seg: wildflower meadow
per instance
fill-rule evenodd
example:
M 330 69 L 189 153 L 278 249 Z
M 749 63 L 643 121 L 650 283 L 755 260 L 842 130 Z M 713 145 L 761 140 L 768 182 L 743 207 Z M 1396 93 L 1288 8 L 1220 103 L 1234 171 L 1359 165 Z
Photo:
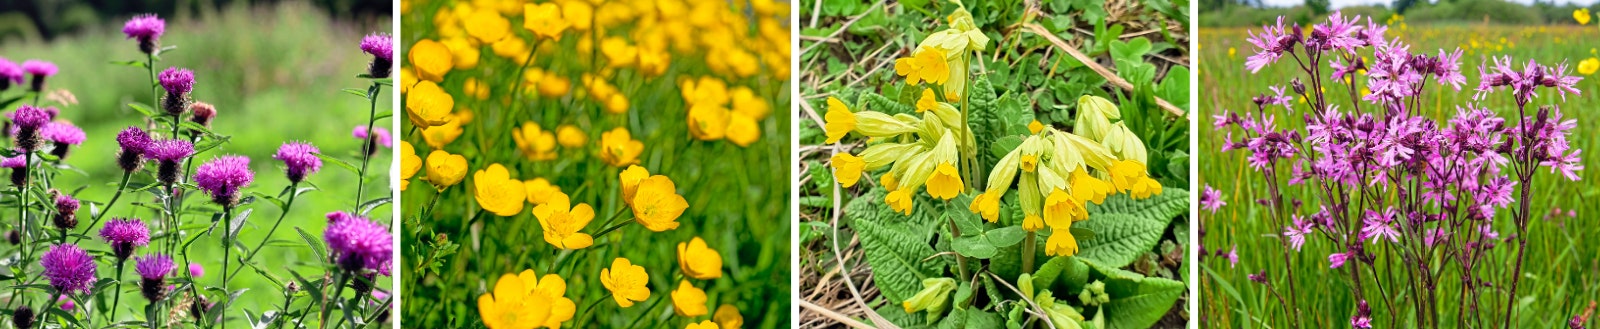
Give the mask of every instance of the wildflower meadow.
M 1 52 L 0 105 L 7 116 L 3 158 L 9 185 L 0 196 L 6 234 L 3 314 L 12 328 L 202 327 L 227 328 L 381 327 L 389 323 L 391 252 L 395 243 L 388 226 L 388 189 L 387 131 L 365 128 L 388 123 L 389 103 L 375 94 L 387 80 L 395 40 L 387 35 L 340 30 L 312 9 L 288 6 L 272 8 L 237 8 L 178 21 L 147 13 L 124 20 L 119 33 L 111 23 L 94 26 L 100 30 L 46 44 L 20 44 Z M 238 88 L 239 66 L 214 64 L 257 54 L 226 52 L 237 49 L 211 35 L 243 26 L 220 23 L 247 17 L 272 27 L 284 19 L 296 19 L 295 30 L 310 28 L 325 36 L 272 44 L 328 54 L 326 83 L 263 89 Z M 338 130 L 275 130 L 270 122 L 302 124 L 297 118 L 311 108 L 327 115 L 317 124 Z M 319 88 L 323 104 L 275 96 L 273 92 Z M 362 97 L 337 97 L 342 84 L 361 87 Z M 261 32 L 227 37 L 266 37 Z
M 1290 19 L 1250 29 L 1203 29 L 1200 74 L 1201 100 L 1216 104 L 1203 112 L 1199 144 L 1201 184 L 1201 322 L 1230 327 L 1416 327 L 1573 328 L 1594 327 L 1595 296 L 1600 296 L 1594 261 L 1600 250 L 1590 242 L 1600 231 L 1586 219 L 1600 211 L 1592 201 L 1600 193 L 1594 156 L 1597 95 L 1595 39 L 1600 33 L 1587 9 L 1572 13 L 1578 25 L 1516 26 L 1476 23 L 1407 24 L 1402 15 L 1367 17 L 1336 12 L 1304 23 Z
M 577 327 L 769 328 L 789 325 L 789 117 L 772 113 L 789 107 L 790 35 L 787 4 L 770 1 L 568 1 L 529 3 L 518 1 L 402 1 L 405 60 L 399 73 L 407 119 L 398 144 L 403 201 L 403 325 L 410 327 L 489 328 Z
M 1001 2 L 903 1 L 820 8 L 806 13 L 824 24 L 806 31 L 811 42 L 802 54 L 801 163 L 802 223 L 801 326 L 1023 328 L 1133 328 L 1180 326 L 1187 322 L 1180 299 L 1186 295 L 1188 211 L 1188 78 L 1185 21 L 1183 2 L 1058 3 L 1042 8 Z

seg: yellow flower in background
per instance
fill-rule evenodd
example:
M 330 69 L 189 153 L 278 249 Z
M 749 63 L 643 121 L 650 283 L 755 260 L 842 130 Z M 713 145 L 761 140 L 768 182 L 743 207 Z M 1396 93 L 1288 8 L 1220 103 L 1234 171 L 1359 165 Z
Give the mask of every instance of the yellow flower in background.
M 1228 57 L 1231 59 L 1231 58 L 1235 58 L 1236 56 L 1237 49 L 1233 47 L 1229 47 L 1227 50 Z
M 936 48 L 927 47 L 917 50 L 912 57 L 895 59 L 895 73 L 906 78 L 908 84 L 917 85 L 924 81 L 933 84 L 944 84 L 950 77 L 950 69 L 943 51 Z
M 632 139 L 630 132 L 621 126 L 602 134 L 600 156 L 603 161 L 612 166 L 621 167 L 638 163 L 638 157 L 642 152 L 644 147 L 642 142 Z
M 433 40 L 424 39 L 415 43 L 408 53 L 408 57 L 419 78 L 425 80 L 435 82 L 442 81 L 444 74 L 448 73 L 453 65 L 452 52 L 442 44 Z
M 709 141 L 724 139 L 731 111 L 717 106 L 709 105 L 695 105 L 688 110 L 687 124 L 691 135 L 698 140 Z
M 901 213 L 908 216 L 910 215 L 913 205 L 913 189 L 900 189 L 889 192 L 886 196 L 885 203 L 889 205 L 894 212 Z
M 498 56 L 512 60 L 521 66 L 529 54 L 530 50 L 525 40 L 517 37 L 509 37 L 493 43 L 491 47 L 492 51 Z
M 601 43 L 601 53 L 605 55 L 608 67 L 633 67 L 637 64 L 639 51 L 637 47 L 629 44 L 627 40 L 619 37 L 606 37 Z
M 584 146 L 587 142 L 588 136 L 580 129 L 573 125 L 567 124 L 558 126 L 557 132 L 557 141 L 561 146 L 569 148 L 578 148 Z
M 609 268 L 603 269 L 599 278 L 604 287 L 611 292 L 613 298 L 621 308 L 626 308 L 632 306 L 638 301 L 642 301 L 650 297 L 651 292 L 647 286 L 649 278 L 643 266 L 633 265 L 627 258 L 615 258 Z
M 505 274 L 497 281 L 492 294 L 482 294 L 478 300 L 478 308 L 485 325 L 493 329 L 530 329 L 544 326 L 550 318 L 555 301 L 547 295 L 532 293 L 538 284 L 537 279 L 525 281 L 517 275 Z
M 710 320 L 705 320 L 698 323 L 691 323 L 686 325 L 685 329 L 721 329 L 718 324 Z
M 726 304 L 721 304 L 716 310 L 713 316 L 713 320 L 719 325 L 721 329 L 740 329 L 743 323 L 743 319 L 739 312 L 738 308 L 732 305 Z
M 507 169 L 498 163 L 493 163 L 485 169 L 474 172 L 475 199 L 485 210 L 498 216 L 507 217 L 513 216 L 522 211 L 526 198 L 525 187 L 521 181 L 511 178 Z
M 518 148 L 526 157 L 530 161 L 546 161 L 555 159 L 557 155 L 555 150 L 557 144 L 555 136 L 552 132 L 544 130 L 536 123 L 529 121 L 524 123 L 521 127 L 513 130 L 512 134 L 515 144 Z
M 460 122 L 457 120 L 452 120 L 441 125 L 424 128 L 421 132 L 425 141 L 431 148 L 440 149 L 456 140 L 463 132 Z
M 524 88 L 531 86 L 541 97 L 554 98 L 566 95 L 571 89 L 571 81 L 565 77 L 557 74 L 552 74 L 537 68 L 529 68 L 524 74 Z
M 711 248 L 699 237 L 694 237 L 688 242 L 680 242 L 677 246 L 678 262 L 685 276 L 701 280 L 709 280 L 719 278 L 723 275 L 721 269 L 724 260 L 717 251 Z
M 744 86 L 733 87 L 730 93 L 731 94 L 732 108 L 735 113 L 741 114 L 754 120 L 761 120 L 766 118 L 770 113 L 770 108 L 767 102 L 749 88 Z
M 463 107 L 456 109 L 458 110 L 452 113 L 453 118 L 452 121 L 456 122 L 463 126 L 471 123 L 475 117 L 474 113 L 468 108 Z
M 562 192 L 560 187 L 552 184 L 544 178 L 535 178 L 535 179 L 523 181 L 527 202 L 537 206 L 549 202 L 554 195 Z
M 1119 191 L 1128 192 L 1134 199 L 1142 199 L 1162 193 L 1162 187 L 1157 181 L 1148 177 L 1145 165 L 1136 161 L 1124 160 L 1115 162 L 1109 169 L 1113 187 Z
M 709 311 L 707 305 L 707 298 L 703 290 L 693 286 L 688 280 L 681 280 L 677 289 L 671 292 L 671 298 L 673 302 L 674 312 L 678 315 L 684 317 L 697 317 L 706 315 Z
M 1032 134 L 1039 134 L 1039 132 L 1043 130 L 1044 126 L 1041 122 L 1037 120 L 1033 120 L 1028 126 L 1029 129 Z
M 827 100 L 828 107 L 825 116 L 825 130 L 827 139 L 825 143 L 832 144 L 836 143 L 850 132 L 855 129 L 857 123 L 855 114 L 841 101 L 835 97 L 829 96 Z
M 550 3 L 542 4 L 528 4 L 524 5 L 524 28 L 532 32 L 537 36 L 555 41 L 559 41 L 562 34 L 571 24 L 565 20 L 562 16 L 561 8 L 554 4 Z
M 481 59 L 481 52 L 479 48 L 470 41 L 465 38 L 449 38 L 441 41 L 449 50 L 453 55 L 453 67 L 458 70 L 469 70 L 477 67 Z
M 689 205 L 682 196 L 677 194 L 675 184 L 667 176 L 655 175 L 641 181 L 636 191 L 631 204 L 636 221 L 651 231 L 658 232 L 675 229 L 679 226 L 677 220 Z
M 435 150 L 428 155 L 425 165 L 428 181 L 441 191 L 460 182 L 465 176 L 468 170 L 466 159 L 460 155 L 450 154 L 441 150 Z
M 923 89 L 922 95 L 921 95 L 916 104 L 916 111 L 920 113 L 935 109 L 939 105 L 933 91 L 930 87 L 929 89 Z
M 638 70 L 648 77 L 654 77 L 662 75 L 671 64 L 671 54 L 664 50 L 660 49 L 651 49 L 648 47 L 641 47 L 639 54 Z
M 858 182 L 862 175 L 866 163 L 864 159 L 848 153 L 842 152 L 834 154 L 831 158 L 830 163 L 834 170 L 835 179 L 841 186 L 848 187 L 852 187 Z
M 635 165 L 631 165 L 619 174 L 619 178 L 623 200 L 628 204 L 631 205 L 640 183 L 651 176 L 650 172 L 645 168 Z
M 1581 25 L 1585 25 L 1591 20 L 1592 16 L 1587 8 L 1579 8 L 1573 12 L 1573 16 L 1576 21 Z
M 973 200 L 969 206 L 969 210 L 975 214 L 979 214 L 987 221 L 992 223 L 998 221 L 999 209 L 999 200 L 1001 196 L 1000 190 L 994 190 L 978 194 Z
M 590 3 L 598 4 L 600 1 L 591 1 L 587 3 L 583 1 L 565 1 L 562 5 L 562 14 L 564 21 L 570 23 L 570 28 L 579 32 L 584 32 L 590 30 L 592 22 L 594 18 L 594 10 Z
M 752 144 L 759 139 L 760 135 L 759 124 L 756 119 L 739 112 L 731 113 L 725 135 L 727 140 L 741 147 L 746 147 Z
M 697 79 L 689 78 L 685 78 L 679 82 L 680 92 L 686 104 L 693 106 L 714 106 L 721 107 L 727 105 L 730 101 L 731 97 L 726 82 L 720 79 L 708 76 L 704 76 Z
M 475 78 L 468 78 L 463 85 L 463 93 L 473 98 L 480 100 L 486 100 L 490 95 L 490 87 L 486 84 Z
M 630 105 L 626 96 L 622 94 L 618 93 L 612 95 L 606 99 L 605 105 L 605 109 L 608 113 L 615 114 L 625 114 Z
M 401 173 L 400 190 L 404 191 L 409 187 L 410 179 L 422 168 L 422 161 L 420 157 L 416 155 L 414 147 L 409 142 L 403 141 L 399 141 L 399 145 L 398 150 L 401 157 L 401 166 L 400 164 Z
M 406 106 L 409 120 L 417 127 L 422 128 L 445 124 L 451 119 L 450 112 L 454 106 L 454 101 L 452 96 L 445 92 L 433 81 L 421 81 L 411 88 L 411 92 L 407 94 Z
M 572 207 L 569 197 L 564 193 L 555 190 L 549 198 L 549 202 L 538 205 L 531 211 L 538 220 L 542 230 L 544 240 L 556 248 L 569 250 L 586 248 L 593 244 L 593 239 L 590 234 L 579 232 L 594 219 L 595 214 L 593 208 L 584 202 Z
M 481 44 L 492 44 L 506 37 L 510 31 L 510 22 L 497 11 L 492 8 L 480 8 L 465 18 L 464 22 L 466 31 Z
M 1582 75 L 1590 75 L 1594 74 L 1598 70 L 1600 70 L 1600 58 L 1590 57 L 1579 62 L 1577 66 L 1577 71 Z
M 1051 236 L 1047 239 L 1045 252 L 1047 256 L 1071 256 L 1076 254 L 1079 249 L 1076 239 L 1070 232 L 1070 224 L 1065 227 L 1051 227 Z
M 938 164 L 933 173 L 927 181 L 927 191 L 929 195 L 939 199 L 946 200 L 952 199 L 964 191 L 964 185 L 957 168 L 950 163 L 944 162 Z

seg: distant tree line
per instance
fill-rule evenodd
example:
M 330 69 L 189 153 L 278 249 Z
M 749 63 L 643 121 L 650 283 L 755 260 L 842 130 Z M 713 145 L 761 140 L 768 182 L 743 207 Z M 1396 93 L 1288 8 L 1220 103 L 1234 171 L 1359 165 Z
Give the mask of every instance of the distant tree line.
M 0 38 L 8 35 L 47 40 L 73 33 L 85 27 L 100 24 L 120 24 L 120 19 L 143 13 L 152 13 L 167 17 L 177 17 L 181 13 L 189 14 L 216 11 L 230 6 L 245 5 L 253 6 L 283 3 L 306 3 L 319 9 L 336 19 L 372 19 L 393 15 L 394 9 L 391 0 L 65 0 L 0 0 Z

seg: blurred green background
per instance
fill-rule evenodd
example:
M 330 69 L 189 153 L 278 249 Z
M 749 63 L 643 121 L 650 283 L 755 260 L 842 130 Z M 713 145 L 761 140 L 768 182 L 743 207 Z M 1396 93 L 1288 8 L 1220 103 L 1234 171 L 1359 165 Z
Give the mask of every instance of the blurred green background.
M 370 80 L 357 78 L 371 58 L 358 48 L 361 37 L 374 31 L 391 32 L 390 17 L 372 10 L 330 10 L 326 2 L 289 2 L 254 5 L 244 1 L 219 1 L 202 5 L 188 0 L 177 13 L 170 12 L 175 6 L 152 6 L 168 22 L 162 46 L 178 46 L 155 65 L 158 71 L 171 66 L 190 68 L 196 73 L 195 100 L 214 104 L 220 113 L 211 126 L 216 134 L 233 136 L 230 143 L 197 156 L 195 166 L 223 154 L 249 155 L 257 179 L 244 193 L 258 192 L 275 196 L 288 185 L 280 162 L 270 157 L 283 142 L 308 140 L 326 154 L 359 166 L 361 141 L 350 135 L 355 126 L 367 123 L 369 103 L 363 98 L 340 91 L 345 88 L 365 89 Z M 43 7 L 74 8 L 53 12 L 34 22 L 50 27 L 49 32 L 20 32 L 12 1 L 0 1 L 0 42 L 0 55 L 18 63 L 30 59 L 50 60 L 60 67 L 60 73 L 49 80 L 47 92 L 67 91 L 78 103 L 62 106 L 61 115 L 85 130 L 89 139 L 65 161 L 78 172 L 60 175 L 55 185 L 67 189 L 85 187 L 76 196 L 82 200 L 103 203 L 112 196 L 122 172 L 115 164 L 115 133 L 129 126 L 144 125 L 141 115 L 125 105 L 132 102 L 152 104 L 145 69 L 109 64 L 113 61 L 144 59 L 134 40 L 126 40 L 120 28 L 142 2 L 87 1 L 70 4 L 51 2 Z M 326 161 L 321 171 L 306 180 L 321 189 L 302 195 L 272 239 L 285 241 L 268 245 L 255 260 L 281 281 L 294 281 L 282 268 L 287 267 L 313 280 L 321 276 L 318 259 L 293 229 L 300 228 L 320 240 L 326 212 L 355 209 L 356 174 Z M 230 314 L 238 322 L 239 310 L 248 309 L 255 313 L 276 308 L 283 302 L 278 286 L 247 269 L 232 282 L 232 289 L 250 288 Z M 249 207 L 256 209 L 239 236 L 240 242 L 255 247 L 280 213 L 271 203 L 257 202 Z M 364 199 L 388 196 L 390 159 L 388 149 L 381 149 L 372 161 Z M 203 237 L 194 246 L 191 257 L 207 266 L 201 284 L 217 284 L 221 255 L 214 238 Z M 154 220 L 155 211 L 130 205 L 155 200 L 148 192 L 124 194 L 109 217 L 128 216 Z M 124 285 L 123 319 L 144 305 L 134 285 Z M 392 109 L 392 89 L 385 87 L 377 105 L 380 116 Z M 185 207 L 213 207 L 205 196 L 193 195 L 185 200 Z M 117 8 L 103 13 L 83 7 L 101 3 L 116 3 Z M 392 208 L 384 206 L 372 211 L 378 221 L 387 221 Z M 102 260 L 100 275 L 111 276 L 114 270 L 109 260 Z M 183 219 L 190 224 L 209 220 L 208 216 L 189 214 Z M 130 187 L 154 180 L 147 174 L 136 175 Z M 106 250 L 106 244 L 85 240 L 85 249 Z M 389 128 L 393 120 L 379 119 L 376 126 Z M 89 224 L 85 211 L 78 230 Z M 20 93 L 15 87 L 6 96 Z

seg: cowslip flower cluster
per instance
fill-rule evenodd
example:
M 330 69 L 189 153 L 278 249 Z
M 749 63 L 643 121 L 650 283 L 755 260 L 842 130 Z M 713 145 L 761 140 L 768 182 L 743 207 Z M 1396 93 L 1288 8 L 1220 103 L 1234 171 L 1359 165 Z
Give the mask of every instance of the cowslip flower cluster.
M 1498 307 L 1482 299 L 1515 294 L 1519 275 L 1499 279 L 1479 265 L 1486 254 L 1495 251 L 1499 227 L 1512 226 L 1518 236 L 1526 236 L 1533 176 L 1544 169 L 1566 181 L 1577 181 L 1584 166 L 1568 138 L 1578 121 L 1563 117 L 1560 104 L 1534 105 L 1540 94 L 1579 95 L 1578 77 L 1567 74 L 1566 64 L 1546 65 L 1533 60 L 1518 62 L 1509 57 L 1493 57 L 1483 65 L 1471 102 L 1454 106 L 1454 116 L 1437 119 L 1424 114 L 1426 92 L 1457 92 L 1468 83 L 1460 64 L 1461 51 L 1415 52 L 1399 38 L 1385 39 L 1386 27 L 1335 13 L 1325 22 L 1313 25 L 1311 35 L 1299 36 L 1300 26 L 1278 22 L 1249 37 L 1256 50 L 1244 67 L 1254 73 L 1288 56 L 1313 80 L 1311 89 L 1298 79 L 1290 81 L 1287 89 L 1308 101 L 1301 128 L 1287 127 L 1274 116 L 1277 106 L 1296 111 L 1281 86 L 1253 99 L 1253 110 L 1237 113 L 1226 111 L 1213 116 L 1216 128 L 1230 130 L 1221 150 L 1244 153 L 1252 169 L 1263 177 L 1272 192 L 1261 204 L 1268 207 L 1275 224 L 1282 227 L 1284 253 L 1298 252 L 1306 243 L 1328 242 L 1338 249 L 1326 257 L 1328 268 L 1357 267 L 1339 274 L 1358 273 L 1362 266 L 1422 268 L 1398 280 L 1376 280 L 1373 286 L 1354 285 L 1357 298 L 1365 291 L 1431 288 L 1446 267 L 1463 282 L 1499 282 L 1493 292 L 1466 285 L 1460 295 L 1468 297 L 1462 307 Z M 1363 85 L 1371 92 L 1346 104 L 1333 104 L 1323 89 L 1344 88 L 1354 96 Z M 1286 200 L 1281 186 L 1301 186 L 1312 191 L 1314 206 L 1300 207 L 1300 200 Z M 1364 300 L 1351 320 L 1352 327 L 1369 327 L 1374 320 Z M 1226 204 L 1209 185 L 1201 201 L 1210 212 Z M 1515 107 L 1498 108 L 1487 100 L 1503 92 Z M 1398 255 L 1374 252 L 1378 245 L 1397 244 Z M 1432 291 L 1410 291 L 1409 298 L 1434 298 Z M 1429 309 L 1415 309 L 1415 317 L 1429 322 Z M 1324 60 L 1333 81 L 1321 81 Z M 1513 256 L 1521 267 L 1522 247 L 1518 245 Z M 1370 62 L 1357 53 L 1368 50 L 1374 52 Z M 1510 217 L 1509 223 L 1495 218 Z

